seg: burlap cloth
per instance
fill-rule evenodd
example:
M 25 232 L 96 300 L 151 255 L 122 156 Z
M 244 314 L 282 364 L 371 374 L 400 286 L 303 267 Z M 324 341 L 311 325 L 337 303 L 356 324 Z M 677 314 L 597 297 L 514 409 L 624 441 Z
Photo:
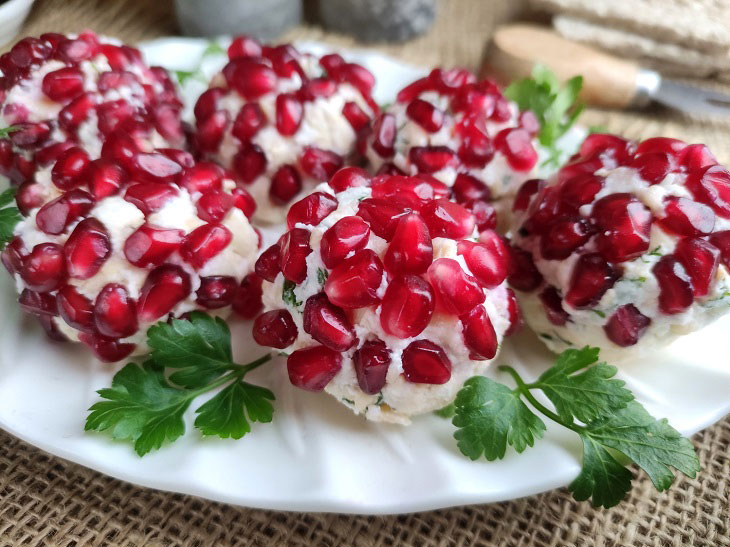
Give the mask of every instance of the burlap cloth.
M 697 480 L 680 478 L 672 489 L 659 495 L 644 474 L 639 477 L 629 499 L 612 510 L 593 510 L 588 503 L 575 503 L 565 489 L 507 503 L 464 507 L 405 516 L 377 517 L 289 513 L 242 509 L 187 496 L 163 493 L 133 486 L 51 456 L 0 431 L 0 545 L 124 545 L 346 545 L 371 546 L 394 545 L 456 546 L 476 544 L 536 546 L 687 545 L 730 546 L 730 419 L 726 419 L 693 437 L 703 466 Z M 48 31 L 77 31 L 86 27 L 133 42 L 175 32 L 171 4 L 162 0 L 39 0 L 27 25 L 26 34 Z M 379 48 L 406 60 L 429 65 L 460 65 L 476 68 L 490 29 L 519 8 L 510 0 L 443 0 L 436 27 L 428 35 L 406 44 Z M 727 128 L 688 122 L 674 114 L 658 109 L 644 114 L 589 111 L 583 120 L 589 124 L 600 124 L 634 138 L 661 134 L 707 143 L 723 161 L 730 162 L 730 134 Z M 298 28 L 287 37 L 325 39 L 339 45 L 354 45 L 347 38 L 330 36 L 315 28 Z

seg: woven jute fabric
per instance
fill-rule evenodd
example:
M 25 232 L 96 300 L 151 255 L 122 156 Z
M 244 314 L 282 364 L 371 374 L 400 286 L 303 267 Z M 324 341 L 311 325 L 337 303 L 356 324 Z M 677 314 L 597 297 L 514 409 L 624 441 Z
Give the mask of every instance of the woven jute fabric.
M 211 545 L 378 546 L 403 545 L 443 546 L 484 545 L 525 546 L 711 546 L 730 547 L 730 419 L 726 419 L 693 437 L 703 468 L 696 479 L 679 478 L 669 491 L 658 494 L 644 474 L 637 472 L 635 486 L 627 500 L 611 510 L 595 510 L 587 503 L 576 503 L 565 489 L 504 503 L 464 507 L 402 516 L 378 517 L 273 512 L 233 507 L 192 497 L 139 488 L 51 456 L 0 431 L 0 545 L 59 546 L 113 545 L 126 546 L 156 545 L 205 546 Z M 133 42 L 176 32 L 171 5 L 163 0 L 39 0 L 24 32 L 31 34 L 47 31 L 71 32 L 89 28 Z M 443 0 L 436 25 L 429 34 L 408 43 L 377 48 L 408 61 L 428 65 L 460 65 L 477 69 L 485 41 L 495 24 L 513 15 L 519 7 L 512 0 Z M 658 109 L 648 112 L 617 113 L 589 110 L 583 121 L 637 138 L 660 134 L 708 144 L 722 161 L 730 161 L 730 133 L 726 127 L 693 122 L 667 111 Z M 289 33 L 288 39 L 321 39 L 338 46 L 358 46 L 349 39 L 328 34 L 314 27 L 301 27 Z M 377 463 L 370 472 L 377 473 Z

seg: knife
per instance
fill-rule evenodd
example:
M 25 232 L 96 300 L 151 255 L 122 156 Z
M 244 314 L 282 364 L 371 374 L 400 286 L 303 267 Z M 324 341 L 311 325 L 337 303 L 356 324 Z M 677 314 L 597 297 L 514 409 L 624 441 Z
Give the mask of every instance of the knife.
M 583 75 L 582 100 L 590 105 L 606 108 L 644 107 L 654 101 L 691 114 L 709 116 L 730 116 L 730 95 L 681 83 L 662 77 L 658 72 L 640 67 L 635 61 L 616 57 L 584 45 L 563 38 L 549 28 L 526 24 L 512 24 L 498 27 L 494 33 L 486 53 L 483 75 L 492 77 L 504 84 L 529 76 L 535 64 L 542 64 L 551 69 L 562 82 L 576 75 Z

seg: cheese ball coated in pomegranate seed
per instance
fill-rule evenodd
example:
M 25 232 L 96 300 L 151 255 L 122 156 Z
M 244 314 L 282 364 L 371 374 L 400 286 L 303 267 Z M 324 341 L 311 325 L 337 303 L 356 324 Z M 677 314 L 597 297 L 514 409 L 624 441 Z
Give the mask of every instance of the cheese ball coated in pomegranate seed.
M 602 356 L 616 360 L 661 347 L 679 336 L 701 328 L 730 310 L 730 175 L 705 146 L 668 138 L 651 138 L 638 144 L 613 135 L 589 135 L 572 161 L 548 181 L 530 180 L 520 188 L 513 205 L 515 211 L 513 270 L 508 280 L 517 291 L 528 324 L 554 352 L 587 345 L 602 347 Z
M 95 159 L 102 155 L 102 146 L 111 135 L 118 133 L 135 140 L 144 147 L 180 148 L 186 143 L 180 118 L 181 104 L 174 85 L 164 70 L 145 66 L 139 51 L 114 40 L 98 37 L 89 31 L 78 35 L 43 34 L 39 38 L 25 37 L 0 58 L 0 127 L 16 127 L 7 139 L 0 140 L 0 174 L 8 176 L 15 185 L 32 179 L 35 171 L 53 162 L 66 151 L 75 146 L 80 147 L 89 158 Z M 66 162 L 78 166 L 86 159 L 78 156 Z M 70 185 L 70 181 L 60 181 L 61 185 Z
M 547 176 L 552 168 L 545 162 L 547 151 L 541 148 L 536 138 L 540 123 L 531 111 L 520 112 L 516 104 L 505 98 L 498 87 L 489 80 L 478 81 L 474 75 L 463 69 L 444 70 L 437 67 L 427 76 L 408 85 L 399 92 L 395 103 L 374 119 L 372 132 L 367 141 L 367 158 L 373 169 L 379 172 L 414 174 L 429 174 L 453 188 L 455 199 L 471 208 L 483 201 L 495 200 L 500 205 L 510 200 L 523 181 L 538 175 Z M 578 147 L 569 143 L 583 130 L 574 129 L 561 144 L 567 149 L 562 162 Z M 509 206 L 500 208 L 505 210 L 505 219 L 509 212 Z
M 249 37 L 237 37 L 228 48 L 229 63 L 211 80 L 209 89 L 200 96 L 194 110 L 196 121 L 195 143 L 200 154 L 232 170 L 247 184 L 258 205 L 257 220 L 276 224 L 283 219 L 289 206 L 344 165 L 352 163 L 361 153 L 370 122 L 378 108 L 370 95 L 375 82 L 373 75 L 361 66 L 346 62 L 340 55 L 332 54 L 319 58 L 298 52 L 292 45 L 264 46 Z
M 100 360 L 112 362 L 146 351 L 146 331 L 150 325 L 197 309 L 221 315 L 228 313 L 232 305 L 244 315 L 257 311 L 256 292 L 260 303 L 260 283 L 251 278 L 259 239 L 247 218 L 255 206 L 250 196 L 222 168 L 211 163 L 195 163 L 187 152 L 166 150 L 134 151 L 126 165 L 106 158 L 91 161 L 73 178 L 70 189 L 60 189 L 53 181 L 64 156 L 36 173 L 33 184 L 40 200 L 29 205 L 17 197 L 25 218 L 15 227 L 15 237 L 2 252 L 2 262 L 15 279 L 22 309 L 37 316 L 52 338 L 80 341 L 90 347 Z
M 357 413 L 375 421 L 409 423 L 409 417 L 448 406 L 467 378 L 484 372 L 497 353 L 501 341 L 513 322 L 516 328 L 520 318 L 513 295 L 506 286 L 507 249 L 495 231 L 488 230 L 479 235 L 474 217 L 467 209 L 447 199 L 448 188 L 441 183 L 412 177 L 381 175 L 371 180 L 365 172 L 352 166 L 336 173 L 332 179 L 290 208 L 286 232 L 279 241 L 263 252 L 256 264 L 256 273 L 263 278 L 264 313 L 254 322 L 253 333 L 257 343 L 287 352 L 289 378 L 295 386 L 314 391 L 325 390 Z

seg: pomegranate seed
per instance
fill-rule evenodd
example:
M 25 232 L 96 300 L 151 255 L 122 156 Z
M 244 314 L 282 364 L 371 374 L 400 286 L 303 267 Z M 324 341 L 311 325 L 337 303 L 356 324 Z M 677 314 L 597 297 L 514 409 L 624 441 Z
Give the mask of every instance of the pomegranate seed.
M 298 99 L 303 102 L 315 100 L 317 98 L 327 98 L 332 96 L 337 90 L 337 83 L 331 79 L 320 77 L 304 82 L 301 88 L 295 93 Z
M 597 304 L 605 294 L 621 276 L 621 272 L 611 264 L 605 261 L 599 253 L 591 253 L 580 256 L 573 269 L 569 289 L 564 300 L 575 309 L 584 309 L 589 308 Z
M 179 185 L 187 190 L 192 194 L 209 192 L 222 189 L 222 180 L 225 176 L 225 171 L 218 165 L 208 162 L 201 162 L 185 170 L 179 180 Z
M 174 106 L 166 103 L 153 106 L 151 109 L 152 120 L 155 128 L 161 136 L 169 141 L 182 143 L 185 138 L 184 129 L 180 117 L 180 108 L 176 105 Z
M 336 72 L 337 77 L 340 78 L 349 83 L 354 87 L 359 90 L 362 95 L 369 96 L 375 84 L 375 78 L 366 68 L 354 63 L 347 63 L 338 69 Z
M 118 340 L 98 335 L 85 333 L 81 333 L 78 339 L 92 350 L 99 360 L 110 363 L 119 361 L 129 356 L 136 348 L 135 344 L 123 343 Z
M 397 130 L 395 117 L 391 114 L 381 114 L 375 121 L 373 125 L 373 138 L 372 147 L 379 156 L 385 158 L 394 156 L 394 147 L 396 134 Z
M 726 230 L 724 231 L 716 232 L 710 236 L 709 240 L 714 246 L 720 250 L 722 263 L 730 270 L 730 230 Z
M 3 264 L 11 276 L 21 271 L 23 263 L 23 257 L 27 254 L 27 250 L 21 238 L 20 237 L 16 237 L 8 243 L 0 255 Z
M 203 120 L 219 110 L 220 99 L 225 95 L 226 91 L 222 88 L 209 88 L 200 95 L 194 107 L 194 115 L 197 120 Z
M 435 199 L 449 197 L 451 190 L 438 180 L 431 181 L 426 179 L 427 175 L 421 175 L 417 177 L 413 177 L 398 175 L 378 175 L 372 182 L 372 194 L 374 198 L 416 209 L 420 209 L 423 204 Z
M 602 161 L 598 158 L 593 158 L 591 159 L 574 161 L 564 166 L 558 173 L 558 181 L 561 185 L 570 179 L 579 175 L 591 175 L 603 167 Z
M 82 183 L 80 177 L 89 164 L 90 160 L 88 154 L 82 149 L 78 147 L 72 147 L 61 154 L 52 169 L 51 176 L 53 183 L 62 190 L 68 190 Z
M 312 251 L 309 244 L 310 234 L 308 230 L 300 228 L 294 228 L 282 236 L 281 243 L 281 271 L 286 279 L 297 284 L 301 283 L 305 280 L 307 271 L 306 258 Z
M 545 181 L 541 179 L 530 179 L 523 183 L 520 187 L 516 195 L 513 203 L 512 210 L 516 212 L 521 211 L 527 211 L 534 196 L 538 195 L 541 192 L 545 185 Z
M 434 88 L 433 87 L 428 77 L 424 77 L 404 87 L 397 95 L 396 100 L 400 103 L 406 103 L 411 101 L 417 97 L 423 92 Z
M 338 54 L 332 53 L 323 56 L 319 61 L 320 66 L 329 72 L 337 72 L 345 63 L 344 59 Z
M 70 132 L 75 132 L 79 125 L 88 118 L 89 113 L 95 104 L 95 98 L 89 93 L 83 93 L 74 99 L 61 110 L 58 115 L 58 122 L 60 127 Z
M 116 132 L 108 137 L 102 146 L 101 155 L 102 158 L 117 162 L 122 165 L 125 169 L 129 169 L 132 165 L 133 156 L 138 153 L 139 149 L 136 143 L 129 135 L 120 132 Z
M 442 348 L 436 344 L 427 340 L 419 340 L 412 342 L 402 353 L 403 371 L 406 380 L 413 383 L 434 384 L 445 384 L 451 377 L 451 362 Z
M 197 228 L 188 234 L 181 246 L 179 251 L 182 258 L 196 269 L 201 269 L 206 263 L 224 250 L 232 240 L 232 233 L 224 226 L 217 224 L 206 224 Z
M 98 273 L 104 263 L 111 254 L 112 248 L 109 235 L 103 225 L 97 220 L 93 218 L 87 218 L 77 225 L 66 242 L 63 249 L 66 266 L 69 277 L 79 279 L 89 279 Z
M 217 223 L 222 220 L 234 205 L 235 199 L 233 195 L 222 190 L 215 190 L 204 193 L 199 199 L 196 206 L 198 216 L 203 220 L 210 223 Z
M 521 310 L 515 294 L 512 289 L 507 289 L 508 301 L 508 312 L 510 324 L 504 335 L 507 336 L 511 336 L 520 331 L 524 324 Z
M 28 149 L 35 148 L 47 140 L 50 135 L 51 131 L 50 125 L 46 122 L 38 123 L 26 123 L 17 125 L 18 128 L 10 134 L 10 139 L 17 148 Z
M 302 188 L 301 177 L 295 168 L 290 165 L 283 165 L 273 175 L 269 192 L 269 196 L 274 203 L 284 205 L 291 201 L 295 196 L 299 194 Z
M 428 229 L 432 237 L 444 237 L 454 239 L 459 239 L 470 236 L 473 233 L 475 225 L 475 220 L 468 210 L 460 205 L 446 199 L 439 199 L 427 203 L 421 210 L 421 215 L 428 226 Z
M 233 197 L 233 205 L 242 211 L 247 218 L 250 219 L 256 210 L 256 202 L 249 192 L 243 188 L 237 187 L 232 190 L 231 193 Z
M 673 158 L 677 158 L 685 147 L 688 145 L 682 141 L 677 139 L 664 137 L 656 137 L 647 139 L 640 143 L 637 148 L 635 154 L 637 157 L 645 154 L 660 153 L 667 154 Z
M 658 282 L 660 290 L 659 299 L 659 307 L 660 311 L 668 315 L 680 313 L 689 308 L 693 301 L 694 293 L 690 277 L 681 262 L 673 255 L 665 255 L 659 259 L 652 270 Z
M 291 78 L 297 73 L 302 80 L 306 80 L 307 76 L 301 67 L 298 61 L 301 57 L 298 51 L 290 44 L 282 44 L 282 45 L 271 47 L 265 45 L 262 49 L 262 55 L 270 60 L 277 75 L 286 78 Z
M 335 351 L 346 351 L 355 345 L 357 338 L 353 327 L 342 309 L 330 303 L 324 293 L 320 293 L 309 298 L 305 305 L 303 316 L 303 330 L 311 335 L 314 340 Z
M 100 132 L 104 135 L 109 135 L 118 129 L 121 131 L 122 124 L 133 117 L 135 113 L 133 106 L 125 100 L 121 99 L 120 100 L 110 101 L 102 103 L 97 106 L 98 127 Z
M 324 150 L 311 146 L 307 146 L 299 159 L 302 170 L 311 177 L 319 181 L 326 181 L 338 170 L 342 167 L 343 161 L 342 157 L 331 151 Z
M 317 225 L 331 213 L 337 209 L 338 203 L 336 199 L 329 194 L 322 192 L 314 192 L 291 206 L 287 214 L 287 225 L 288 229 L 292 229 L 295 225 L 299 223 L 307 225 Z
M 417 167 L 419 172 L 427 173 L 431 173 L 439 171 L 447 167 L 456 165 L 458 162 L 456 155 L 453 150 L 446 146 L 414 146 L 409 151 L 409 160 Z
M 124 245 L 124 254 L 128 261 L 136 267 L 147 268 L 159 266 L 167 260 L 171 254 L 178 250 L 184 239 L 184 234 L 183 230 L 161 228 L 146 223 L 128 237 Z
M 355 132 L 363 131 L 370 124 L 370 118 L 367 113 L 354 102 L 350 101 L 343 106 L 342 112 L 343 116 L 347 119 Z
M 256 135 L 267 123 L 267 118 L 258 103 L 245 103 L 242 107 L 235 119 L 232 129 L 232 135 L 244 142 L 248 141 Z
M 83 73 L 80 69 L 73 67 L 66 67 L 47 73 L 44 77 L 42 83 L 42 92 L 53 101 L 62 102 L 72 99 L 84 91 L 84 77 Z
M 21 40 L 13 46 L 10 52 L 10 57 L 14 65 L 19 68 L 26 68 L 30 66 L 41 62 L 49 57 L 51 53 L 51 49 L 48 44 L 36 38 L 28 37 Z
M 67 192 L 54 200 L 45 204 L 38 212 L 36 216 L 36 223 L 39 229 L 45 233 L 53 235 L 58 235 L 65 231 L 66 227 L 71 223 L 80 217 L 88 213 L 93 205 L 92 197 L 85 191 L 75 189 Z
M 417 213 L 409 213 L 399 218 L 394 234 L 383 259 L 386 269 L 390 272 L 396 274 L 420 274 L 425 272 L 433 261 L 433 247 L 428 227 L 422 218 Z
M 360 202 L 357 215 L 365 220 L 369 224 L 372 231 L 378 236 L 388 241 L 392 240 L 398 223 L 401 216 L 410 212 L 409 210 L 384 200 L 380 199 L 367 198 Z
M 540 246 L 541 254 L 545 259 L 552 260 L 560 260 L 568 258 L 574 251 L 586 243 L 595 230 L 588 221 L 579 217 L 570 217 L 559 220 L 550 226 L 540 239 Z
M 340 370 L 342 358 L 341 353 L 322 346 L 316 346 L 295 351 L 288 358 L 287 363 L 288 375 L 292 385 L 310 391 L 322 391 Z
M 517 171 L 529 171 L 536 165 L 538 157 L 537 153 L 532 145 L 532 139 L 530 135 L 526 130 L 519 128 L 508 128 L 500 131 L 495 137 L 494 142 L 495 148 L 505 156 L 510 166 Z
M 430 133 L 434 133 L 440 130 L 443 124 L 444 116 L 443 112 L 430 103 L 420 99 L 415 99 L 409 103 L 406 112 L 407 116 L 419 125 L 426 131 Z
M 66 323 L 73 328 L 83 332 L 94 333 L 93 304 L 72 285 L 65 285 L 59 289 L 56 298 L 59 313 Z
M 658 152 L 637 156 L 631 161 L 630 166 L 638 170 L 641 177 L 650 184 L 660 184 L 664 179 L 672 170 L 672 158 L 667 154 Z
M 130 297 L 126 288 L 119 284 L 111 283 L 104 286 L 98 295 L 94 304 L 93 312 L 94 324 L 99 333 L 105 336 L 113 338 L 122 338 L 131 336 L 138 331 L 138 324 L 136 306 L 134 300 Z
M 119 165 L 104 159 L 98 159 L 89 163 L 82 176 L 95 200 L 99 200 L 116 194 L 122 186 L 126 184 L 128 180 L 128 175 Z
M 65 276 L 65 270 L 62 250 L 60 246 L 53 243 L 42 243 L 35 246 L 27 256 L 23 258 L 23 264 L 20 274 L 23 280 L 30 290 L 41 292 L 52 291 L 59 287 Z
M 495 96 L 484 92 L 479 85 L 468 84 L 458 89 L 454 95 L 451 102 L 451 109 L 455 112 L 459 112 L 472 113 L 489 118 L 494 112 L 496 104 L 496 100 Z
M 135 75 L 130 72 L 124 71 L 109 71 L 100 74 L 97 85 L 99 90 L 105 93 L 106 92 L 121 87 L 128 87 L 138 85 L 140 84 L 139 80 Z
M 457 252 L 464 257 L 467 266 L 472 274 L 483 287 L 491 289 L 501 284 L 506 279 L 509 262 L 509 252 L 499 236 L 494 231 L 490 230 L 483 233 L 479 243 L 464 240 L 458 242 Z
M 29 181 L 26 181 L 17 189 L 16 200 L 19 210 L 24 216 L 28 216 L 32 210 L 42 206 L 46 200 L 46 188 L 41 184 Z
M 225 133 L 230 121 L 230 115 L 227 111 L 219 110 L 204 118 L 200 118 L 196 120 L 196 125 L 195 142 L 198 150 L 205 152 L 215 152 L 219 147 L 224 137 Z
M 304 109 L 302 104 L 293 93 L 282 93 L 276 97 L 276 126 L 278 131 L 281 135 L 288 136 L 294 135 L 298 130 L 303 118 Z
M 459 316 L 466 314 L 485 300 L 485 294 L 475 278 L 464 271 L 456 260 L 448 258 L 438 258 L 428 269 L 428 277 L 436 295 L 438 305 L 447 313 Z
M 146 184 L 133 184 L 127 188 L 124 199 L 134 205 L 147 216 L 158 211 L 168 202 L 180 193 L 175 186 L 168 184 L 144 183 Z
M 542 282 L 542 276 L 536 267 L 530 253 L 518 248 L 509 247 L 511 270 L 508 279 L 510 285 L 516 289 L 525 292 L 529 292 L 537 288 Z
M 233 39 L 233 40 L 228 48 L 227 53 L 230 60 L 243 57 L 260 57 L 262 53 L 262 48 L 260 43 L 256 39 L 246 36 L 239 36 Z
M 353 355 L 353 362 L 358 383 L 363 392 L 373 395 L 377 393 L 385 386 L 387 374 L 391 361 L 390 351 L 382 340 L 378 339 L 373 339 L 365 342 Z
M 618 308 L 610 318 L 604 327 L 605 334 L 610 340 L 619 346 L 624 347 L 635 345 L 649 326 L 652 320 L 645 316 L 632 304 L 628 304 Z
M 273 70 L 261 62 L 248 58 L 237 58 L 230 61 L 223 70 L 223 74 L 229 86 L 233 88 L 246 99 L 255 99 L 271 91 L 276 87 L 277 77 Z
M 692 172 L 687 176 L 686 184 L 696 199 L 712 207 L 717 214 L 724 218 L 730 218 L 730 173 L 724 167 L 717 165 L 713 165 L 702 170 Z
M 473 360 L 487 360 L 495 357 L 498 347 L 498 341 L 497 336 L 491 321 L 484 306 L 479 305 L 470 312 L 460 318 L 462 325 L 462 333 L 465 345 L 470 351 L 469 358 Z
M 262 295 L 262 278 L 252 272 L 244 278 L 237 290 L 232 303 L 234 311 L 246 319 L 252 319 L 258 315 L 263 308 Z
M 480 233 L 484 231 L 496 229 L 497 223 L 497 214 L 496 210 L 492 204 L 481 199 L 474 200 L 469 200 L 462 204 L 473 216 L 476 223 L 477 228 Z
M 260 176 L 264 174 L 267 164 L 267 158 L 263 151 L 259 146 L 252 144 L 248 144 L 243 146 L 233 159 L 233 168 L 242 181 L 249 184 L 254 182 Z
M 591 174 L 579 174 L 564 181 L 561 185 L 559 192 L 560 200 L 576 210 L 583 205 L 592 203 L 597 193 L 603 188 L 605 181 L 603 177 Z
M 715 278 L 720 258 L 720 250 L 712 244 L 702 239 L 696 238 L 683 238 L 678 243 L 674 251 L 674 255 L 690 277 L 695 297 L 699 297 L 706 296 L 709 292 L 709 288 L 712 281 Z
M 179 265 L 165 264 L 151 271 L 142 287 L 137 306 L 140 323 L 152 323 L 170 313 L 173 308 L 191 293 L 191 284 L 189 276 Z
M 271 246 L 260 255 L 255 264 L 255 273 L 262 278 L 270 282 L 273 282 L 281 270 L 280 266 L 281 262 L 281 247 L 279 243 L 277 243 Z
M 686 168 L 689 173 L 702 170 L 718 163 L 715 157 L 705 145 L 701 144 L 692 144 L 687 146 L 680 152 L 678 160 L 680 164 Z
M 183 171 L 182 167 L 176 162 L 162 154 L 156 152 L 152 153 L 139 153 L 133 159 L 132 175 L 137 181 L 142 182 L 160 183 L 173 182 Z
M 479 179 L 471 175 L 464 173 L 459 173 L 456 178 L 453 188 L 454 197 L 457 202 L 462 204 L 470 200 L 484 200 L 489 201 L 491 198 L 491 192 L 486 184 Z
M 548 286 L 538 295 L 543 305 L 548 320 L 555 325 L 562 326 L 566 324 L 570 319 L 569 315 L 562 307 L 560 295 L 555 287 Z
M 446 94 L 451 94 L 464 85 L 468 84 L 472 84 L 476 82 L 475 76 L 465 69 L 457 68 L 446 70 L 439 68 L 435 68 L 430 73 L 428 77 L 433 86 L 439 91 Z
M 403 339 L 417 336 L 429 325 L 435 306 L 435 296 L 433 290 L 427 281 L 415 275 L 399 275 L 392 280 L 387 289 L 381 304 L 380 321 L 381 326 L 385 332 L 395 337 Z
M 532 137 L 536 136 L 540 129 L 540 124 L 535 114 L 531 111 L 524 111 L 519 114 L 518 121 L 519 125 L 529 133 Z
M 370 185 L 371 181 L 370 175 L 363 169 L 356 167 L 344 167 L 336 172 L 329 181 L 329 186 L 337 193 L 342 192 L 350 188 L 359 187 L 366 187 Z
M 63 39 L 58 45 L 58 57 L 66 62 L 77 63 L 93 58 L 98 52 L 98 43 L 94 43 L 90 41 L 79 38 L 77 39 Z
M 380 301 L 377 292 L 382 282 L 383 266 L 376 254 L 371 249 L 362 249 L 336 266 L 330 273 L 324 286 L 324 290 L 328 298 L 334 305 L 348 309 L 360 308 L 376 304 Z
M 693 236 L 709 234 L 714 229 L 715 221 L 715 215 L 713 211 L 709 206 L 699 203 L 687 198 L 672 196 L 668 196 L 664 199 L 665 207 L 665 217 L 657 220 L 662 228 L 669 232 L 684 236 Z
M 605 197 L 596 202 L 593 207 L 592 214 L 600 232 L 596 238 L 596 244 L 599 251 L 609 262 L 622 262 L 636 258 L 648 250 L 652 217 L 650 211 L 632 195 L 627 193 L 617 193 Z
M 368 244 L 370 233 L 370 227 L 359 217 L 352 216 L 342 218 L 331 227 L 325 231 L 322 237 L 320 245 L 320 252 L 323 263 L 329 268 L 333 268 L 345 259 L 349 254 L 364 248 Z
M 477 168 L 483 168 L 490 162 L 494 155 L 494 146 L 486 134 L 474 126 L 470 126 L 463 135 L 463 140 L 457 151 L 458 158 L 467 166 Z
M 614 160 L 620 165 L 626 164 L 632 154 L 633 143 L 620 137 L 613 135 L 596 133 L 588 136 L 581 145 L 579 151 L 580 156 L 587 159 L 591 159 L 606 156 Z
M 227 276 L 212 276 L 208 277 L 202 277 L 200 286 L 196 293 L 196 302 L 207 309 L 219 309 L 231 305 L 238 289 L 238 283 L 233 277 Z
M 53 341 L 58 342 L 68 342 L 68 338 L 59 330 L 55 318 L 47 315 L 40 315 L 35 317 L 43 328 L 48 338 Z
M 48 293 L 41 293 L 30 290 L 26 288 L 21 293 L 19 300 L 19 305 L 24 312 L 32 314 L 36 316 L 48 316 L 50 317 L 58 315 L 58 307 L 56 297 Z

